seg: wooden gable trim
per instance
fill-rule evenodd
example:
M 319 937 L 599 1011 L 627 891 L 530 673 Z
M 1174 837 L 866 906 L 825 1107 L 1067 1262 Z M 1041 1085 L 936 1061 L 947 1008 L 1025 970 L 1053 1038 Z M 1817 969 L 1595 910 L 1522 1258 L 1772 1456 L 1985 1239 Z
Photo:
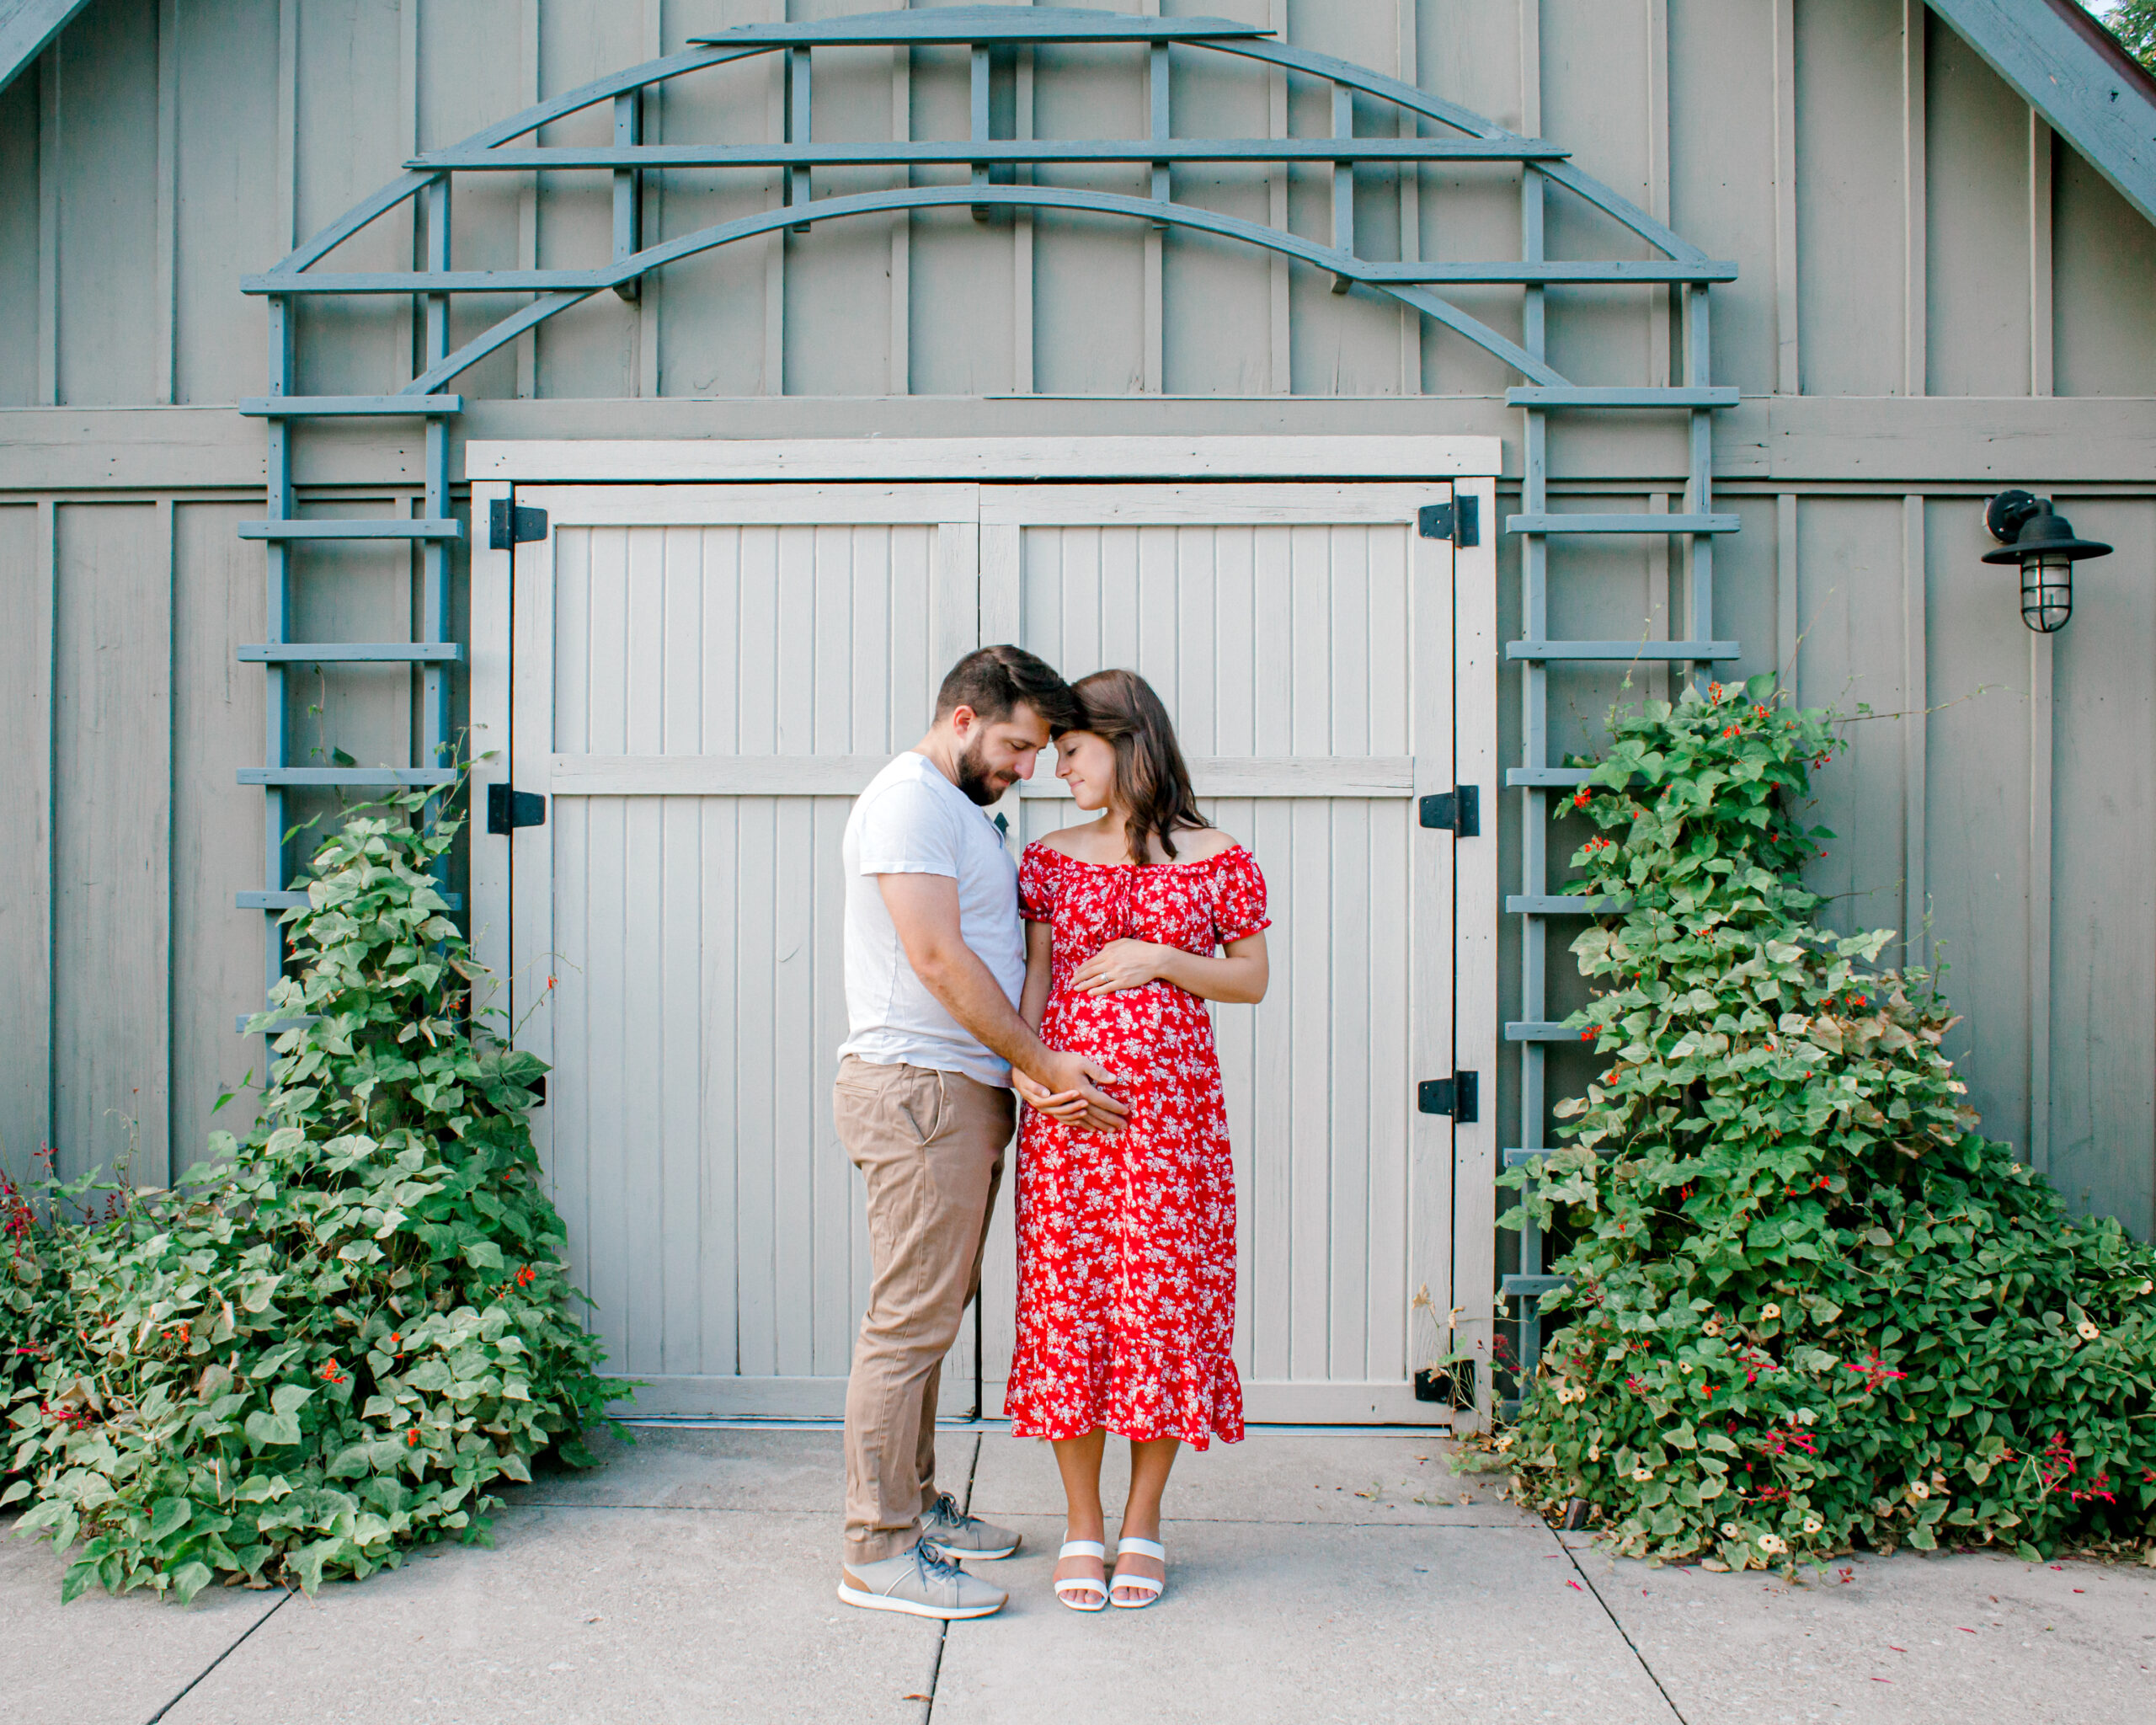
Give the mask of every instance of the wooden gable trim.
M 4 90 L 77 13 L 83 9 L 88 0 L 0 0 L 0 90 Z
M 2156 223 L 2156 83 L 2069 0 L 1929 0 L 1929 7 L 2062 136 L 2144 217 Z

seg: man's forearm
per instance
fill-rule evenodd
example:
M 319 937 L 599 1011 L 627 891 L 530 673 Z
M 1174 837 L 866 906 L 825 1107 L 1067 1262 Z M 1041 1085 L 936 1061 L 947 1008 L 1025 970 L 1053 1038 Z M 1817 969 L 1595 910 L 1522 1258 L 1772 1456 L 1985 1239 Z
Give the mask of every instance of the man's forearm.
M 971 949 L 961 945 L 954 951 L 939 951 L 931 961 L 915 964 L 916 974 L 930 992 L 968 1032 L 1012 1065 L 1030 1074 L 1039 1065 L 1046 1048 L 1012 1006 L 992 973 Z

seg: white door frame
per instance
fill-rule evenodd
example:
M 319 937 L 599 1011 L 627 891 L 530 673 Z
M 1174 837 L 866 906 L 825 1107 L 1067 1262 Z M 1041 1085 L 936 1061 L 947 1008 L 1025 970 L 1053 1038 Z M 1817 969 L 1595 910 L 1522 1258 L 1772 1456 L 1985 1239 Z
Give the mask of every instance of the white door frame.
M 1440 483 L 1479 505 L 1479 542 L 1457 550 L 1454 563 L 1454 779 L 1481 788 L 1486 823 L 1480 838 L 1453 841 L 1455 953 L 1453 1066 L 1485 1075 L 1481 1119 L 1450 1127 L 1453 1198 L 1451 1249 L 1456 1340 L 1487 1357 L 1494 1330 L 1498 1019 L 1497 950 L 1498 929 L 1496 554 L 1501 440 L 1479 437 L 1224 436 L 728 441 L 472 441 L 466 452 L 472 494 L 470 751 L 483 759 L 472 770 L 470 922 L 478 957 L 499 977 L 510 975 L 509 873 L 513 846 L 545 842 L 543 828 L 504 842 L 483 832 L 487 786 L 510 782 L 511 553 L 489 549 L 481 525 L 518 484 L 696 483 L 957 483 L 1001 480 L 1402 480 Z M 551 762 L 542 755 L 515 762 L 515 788 L 546 793 Z M 531 562 L 550 561 L 551 542 L 525 552 Z M 1484 1368 L 1476 1376 L 1486 1415 L 1491 1374 Z M 1429 1313 L 1442 1332 L 1447 1314 Z

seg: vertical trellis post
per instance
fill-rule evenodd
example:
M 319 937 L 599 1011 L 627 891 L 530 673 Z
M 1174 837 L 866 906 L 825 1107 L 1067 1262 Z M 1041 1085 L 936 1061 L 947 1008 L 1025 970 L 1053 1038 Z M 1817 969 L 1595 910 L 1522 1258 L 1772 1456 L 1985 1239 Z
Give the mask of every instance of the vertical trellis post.
M 1523 790 L 1521 821 L 1521 891 L 1531 901 L 1547 897 L 1547 792 L 1532 782 Z M 1547 665 L 1537 659 L 1522 664 L 1522 762 L 1531 778 L 1548 769 Z M 1520 1043 L 1519 1110 L 1529 1180 L 1533 1178 L 1532 1160 L 1544 1146 L 1545 1051 L 1540 1041 Z M 1546 1009 L 1546 921 L 1539 909 L 1523 916 L 1521 942 L 1521 1012 L 1530 1025 L 1544 1020 Z M 1539 642 L 1547 638 L 1547 541 L 1542 531 L 1529 531 L 1521 537 L 1523 626 L 1527 639 Z M 1529 405 L 1524 412 L 1523 513 L 1536 519 L 1548 515 L 1546 419 L 1542 408 Z M 1541 171 L 1528 163 L 1522 175 L 1522 257 L 1531 264 L 1545 259 L 1545 183 Z M 1530 284 L 1524 293 L 1523 346 L 1537 360 L 1546 357 L 1545 291 Z M 1524 1295 L 1519 1331 L 1519 1359 L 1523 1381 L 1530 1380 L 1539 1357 L 1540 1327 L 1531 1295 Z M 1520 1231 L 1520 1274 L 1539 1275 L 1543 1266 L 1540 1231 L 1530 1217 Z
M 451 766 L 451 713 L 449 667 L 438 658 L 422 660 L 422 766 Z M 450 641 L 450 546 L 446 540 L 429 537 L 421 543 L 421 643 L 436 647 Z M 450 440 L 447 418 L 432 412 L 425 419 L 424 516 L 440 521 L 450 517 Z M 451 266 L 451 176 L 441 173 L 430 179 L 423 195 L 426 269 L 431 273 L 446 272 Z M 450 296 L 439 292 L 424 295 L 422 371 L 430 368 L 450 353 Z M 438 891 L 447 889 L 447 858 L 438 857 L 435 863 Z M 430 821 L 440 813 L 441 797 L 430 797 L 424 810 Z
M 243 903 L 252 898 L 264 914 L 264 1001 L 283 975 L 285 951 L 281 922 L 282 894 L 287 878 L 284 852 L 286 803 L 281 788 L 273 782 L 264 786 L 264 871 L 261 892 L 240 895 Z M 267 515 L 272 523 L 287 521 L 294 515 L 291 423 L 281 416 L 267 419 Z M 289 641 L 291 543 L 282 538 L 266 540 L 265 637 L 272 650 Z M 281 295 L 268 301 L 268 387 L 273 398 L 292 393 L 293 330 L 291 302 Z M 286 763 L 287 750 L 287 692 L 283 663 L 273 655 L 264 663 L 264 762 L 273 769 Z

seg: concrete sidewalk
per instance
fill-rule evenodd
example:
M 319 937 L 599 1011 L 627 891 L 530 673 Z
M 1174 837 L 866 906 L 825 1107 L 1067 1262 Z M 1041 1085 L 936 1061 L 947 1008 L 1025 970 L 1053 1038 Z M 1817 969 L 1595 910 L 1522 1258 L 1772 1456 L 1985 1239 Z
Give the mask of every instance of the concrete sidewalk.
M 945 1435 L 944 1484 L 1027 1538 L 1017 1557 L 982 1567 L 1014 1593 L 999 1616 L 953 1626 L 847 1609 L 835 1600 L 840 1452 L 834 1432 L 651 1429 L 595 1475 L 542 1478 L 497 1519 L 495 1551 L 438 1548 L 364 1584 L 332 1584 L 317 1598 L 217 1589 L 183 1610 L 140 1595 L 57 1604 L 61 1562 L 44 1546 L 0 1538 L 0 1605 L 7 1627 L 0 1715 L 10 1725 L 281 1725 L 281 1722 L 846 1722 L 1052 1725 L 1099 1719 L 1155 1725 L 1544 1721 L 1701 1725 L 1825 1721 L 1906 1725 L 2003 1720 L 2140 1725 L 2156 1717 L 2156 1570 L 1973 1557 L 1851 1560 L 1806 1584 L 1613 1562 L 1497 1499 L 1497 1480 L 1451 1476 L 1441 1438 L 1267 1436 L 1182 1460 L 1169 1500 L 1170 1592 L 1151 1610 L 1077 1615 L 1048 1590 L 1061 1498 L 1046 1447 L 990 1431 Z

